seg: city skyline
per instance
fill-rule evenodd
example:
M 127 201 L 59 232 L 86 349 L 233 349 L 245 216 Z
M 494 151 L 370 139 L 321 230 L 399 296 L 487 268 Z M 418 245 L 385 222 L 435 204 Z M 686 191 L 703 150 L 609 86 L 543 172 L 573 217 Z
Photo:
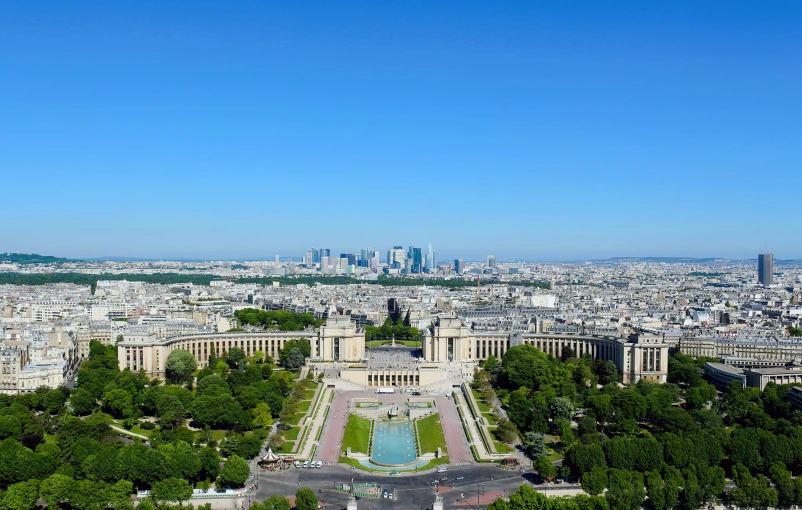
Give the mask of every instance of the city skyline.
M 0 41 L 9 51 L 1 71 L 0 165 L 4 178 L 4 206 L 16 219 L 0 225 L 5 250 L 60 254 L 73 257 L 254 258 L 269 253 L 303 253 L 310 233 L 329 246 L 394 245 L 399 222 L 420 241 L 436 240 L 441 256 L 549 259 L 585 259 L 627 255 L 749 258 L 768 242 L 774 253 L 801 254 L 802 246 L 777 218 L 793 218 L 797 211 L 782 193 L 800 184 L 797 118 L 802 114 L 802 70 L 793 64 L 802 50 L 800 4 L 732 2 L 724 10 L 713 4 L 636 5 L 586 2 L 570 5 L 508 4 L 503 11 L 489 4 L 286 6 L 273 4 L 102 6 L 78 3 L 68 5 L 12 3 L 0 21 Z

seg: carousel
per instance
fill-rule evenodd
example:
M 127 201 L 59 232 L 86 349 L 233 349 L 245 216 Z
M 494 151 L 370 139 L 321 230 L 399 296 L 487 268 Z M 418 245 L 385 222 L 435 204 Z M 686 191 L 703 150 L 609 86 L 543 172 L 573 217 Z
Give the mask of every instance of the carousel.
M 291 465 L 291 459 L 286 457 L 282 458 L 272 452 L 272 449 L 268 449 L 268 451 L 258 462 L 263 471 L 275 471 L 285 469 L 289 469 Z

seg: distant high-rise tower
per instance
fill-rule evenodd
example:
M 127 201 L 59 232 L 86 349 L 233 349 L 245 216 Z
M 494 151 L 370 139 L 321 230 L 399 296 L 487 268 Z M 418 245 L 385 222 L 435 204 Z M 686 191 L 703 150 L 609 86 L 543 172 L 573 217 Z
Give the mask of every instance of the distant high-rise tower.
M 487 266 L 490 268 L 496 268 L 496 260 L 494 256 L 495 255 L 488 255 L 487 258 Z
M 420 274 L 423 266 L 423 258 L 422 249 L 420 248 L 410 246 L 407 254 L 410 261 L 411 259 L 411 273 L 416 274 Z
M 455 259 L 454 262 L 454 269 L 456 274 L 462 274 L 464 269 L 464 263 L 463 259 Z
M 426 258 L 426 273 L 434 273 L 436 270 L 435 252 L 433 251 L 431 243 L 430 243 L 428 248 L 428 252 Z
M 405 252 L 402 246 L 395 246 L 390 250 L 388 252 L 388 266 L 392 268 L 396 268 L 400 269 L 404 268 L 405 260 Z
M 767 287 L 772 285 L 773 281 L 773 254 L 764 253 L 758 255 L 758 282 L 762 285 Z

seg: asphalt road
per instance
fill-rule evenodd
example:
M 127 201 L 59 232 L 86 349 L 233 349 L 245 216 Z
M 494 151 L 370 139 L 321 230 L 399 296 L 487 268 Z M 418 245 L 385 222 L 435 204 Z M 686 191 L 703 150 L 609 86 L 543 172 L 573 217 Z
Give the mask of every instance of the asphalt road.
M 406 474 L 391 477 L 387 474 L 370 474 L 345 466 L 338 465 L 312 469 L 294 469 L 281 473 L 263 473 L 259 475 L 259 484 L 253 495 L 258 502 L 274 494 L 293 496 L 299 486 L 313 489 L 321 502 L 325 501 L 327 510 L 337 510 L 346 508 L 349 495 L 333 489 L 334 485 L 350 482 L 352 475 L 355 483 L 366 482 L 377 482 L 384 488 L 395 491 L 394 499 L 374 499 L 362 498 L 358 503 L 359 510 L 386 507 L 398 509 L 420 509 L 431 508 L 435 497 L 435 488 L 429 483 L 436 478 L 448 477 L 447 481 L 440 484 L 439 492 L 443 499 L 445 508 L 475 509 L 476 504 L 456 506 L 457 500 L 476 501 L 477 491 L 483 494 L 497 493 L 504 495 L 516 490 L 520 485 L 522 478 L 519 472 L 505 471 L 493 465 L 447 466 L 447 473 Z M 525 479 L 531 481 L 533 475 L 526 473 Z M 461 475 L 464 480 L 454 480 Z M 481 507 L 487 505 L 483 500 Z

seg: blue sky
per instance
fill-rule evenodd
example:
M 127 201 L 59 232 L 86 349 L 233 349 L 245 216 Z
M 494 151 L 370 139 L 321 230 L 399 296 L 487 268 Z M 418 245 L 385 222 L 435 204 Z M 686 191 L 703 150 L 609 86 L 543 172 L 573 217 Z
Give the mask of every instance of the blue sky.
M 337 252 L 432 243 L 441 257 L 477 258 L 493 252 L 500 259 L 576 259 L 626 255 L 753 257 L 766 247 L 779 258 L 802 258 L 799 199 L 802 182 L 802 2 L 505 2 L 351 2 L 75 2 L 6 2 L 0 11 L 0 171 L 4 220 L 0 225 L 0 249 L 77 257 L 106 256 L 217 258 L 272 258 L 273 254 L 299 255 L 314 245 Z

